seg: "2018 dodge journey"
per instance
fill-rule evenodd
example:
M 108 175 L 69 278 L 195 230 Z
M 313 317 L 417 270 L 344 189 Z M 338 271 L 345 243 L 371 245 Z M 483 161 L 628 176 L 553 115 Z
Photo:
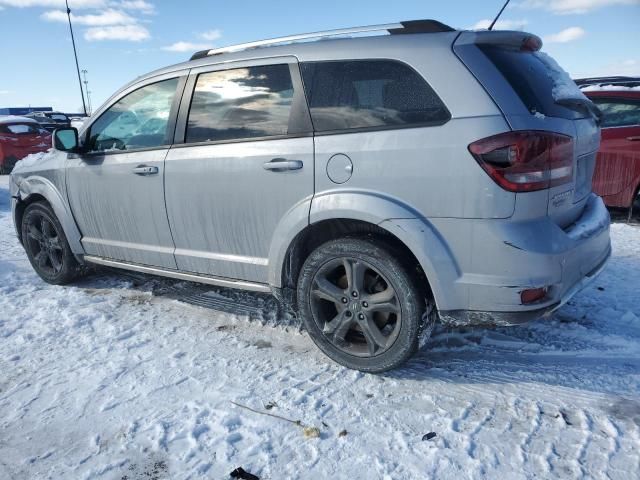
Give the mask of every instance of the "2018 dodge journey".
M 54 148 L 42 160 L 19 162 L 11 179 L 12 209 L 18 235 L 36 272 L 47 282 L 65 285 L 85 270 L 84 264 L 97 264 L 204 283 L 272 293 L 296 310 L 314 342 L 332 359 L 351 368 L 377 373 L 397 366 L 409 358 L 437 320 L 449 325 L 512 325 L 543 316 L 558 308 L 601 271 L 610 255 L 609 214 L 590 188 L 600 137 L 597 110 L 553 60 L 540 52 L 541 39 L 525 32 L 459 31 L 435 21 L 425 20 L 298 35 L 195 53 L 190 61 L 145 74 L 115 93 L 79 130 L 64 127 L 54 132 Z

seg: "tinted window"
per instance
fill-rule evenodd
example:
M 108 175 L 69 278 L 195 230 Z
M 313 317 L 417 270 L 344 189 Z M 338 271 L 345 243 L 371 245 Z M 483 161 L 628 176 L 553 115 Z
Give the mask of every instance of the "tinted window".
M 329 131 L 364 128 L 429 124 L 440 124 L 446 122 L 451 116 L 441 101 L 421 76 L 408 66 L 399 62 L 383 60 L 367 60 L 365 61 L 339 61 L 306 63 L 302 65 L 302 73 L 313 123 L 315 131 Z
M 170 111 L 178 82 L 176 78 L 145 86 L 125 96 L 113 105 L 101 115 L 91 127 L 89 145 L 91 151 L 120 150 L 126 150 L 155 147 L 167 144 L 167 129 Z
M 199 76 L 194 91 L 188 121 L 186 136 L 186 142 L 201 142 L 283 135 L 287 134 L 294 90 L 288 65 L 261 66 L 204 73 Z
M 595 98 L 591 97 L 592 101 L 599 107 L 603 115 L 601 124 L 601 128 L 640 125 L 640 100 L 604 98 Z
M 57 121 L 68 122 L 69 120 L 65 115 L 59 114 L 51 114 L 48 116 L 52 119 Z
M 577 111 L 555 103 L 552 92 L 554 87 L 552 76 L 548 66 L 537 56 L 531 52 L 522 52 L 501 47 L 491 46 L 480 46 L 482 50 L 504 77 L 531 113 L 540 113 L 548 116 L 572 119 L 581 118 L 587 116 L 588 112 Z

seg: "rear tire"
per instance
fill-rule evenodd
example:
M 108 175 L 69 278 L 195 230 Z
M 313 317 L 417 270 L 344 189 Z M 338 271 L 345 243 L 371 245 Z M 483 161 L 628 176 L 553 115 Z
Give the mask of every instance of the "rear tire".
M 412 277 L 392 249 L 371 239 L 359 238 L 343 238 L 325 243 L 312 252 L 304 263 L 298 280 L 297 297 L 298 311 L 312 340 L 325 354 L 338 363 L 349 368 L 371 373 L 383 372 L 397 367 L 410 358 L 418 348 L 419 337 L 424 326 L 423 316 L 426 306 L 424 298 Z
M 36 272 L 45 282 L 56 285 L 68 284 L 80 276 L 82 269 L 72 252 L 61 225 L 52 209 L 46 202 L 36 202 L 27 206 L 22 217 L 21 228 L 23 245 L 32 266 Z

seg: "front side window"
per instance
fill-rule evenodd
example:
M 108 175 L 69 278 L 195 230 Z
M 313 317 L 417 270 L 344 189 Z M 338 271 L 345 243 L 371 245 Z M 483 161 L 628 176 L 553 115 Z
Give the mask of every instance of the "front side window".
M 89 145 L 89 151 L 95 151 L 128 150 L 157 147 L 167 144 L 167 130 L 171 108 L 178 83 L 178 77 L 145 86 L 128 94 L 113 105 L 100 116 L 90 128 Z
M 186 134 L 186 142 L 206 142 L 286 135 L 288 131 L 294 92 L 289 65 L 278 65 L 260 66 L 212 72 L 199 75 L 195 87 L 188 119 Z
M 628 99 L 600 98 L 592 98 L 591 99 L 603 113 L 601 125 L 602 128 L 613 127 L 618 127 L 640 125 L 640 100 L 636 101 Z
M 422 77 L 406 64 L 389 60 L 355 60 L 345 61 L 312 62 L 302 64 L 302 73 L 314 129 L 321 132 L 365 128 L 414 126 L 444 123 L 450 118 L 450 114 L 440 99 Z

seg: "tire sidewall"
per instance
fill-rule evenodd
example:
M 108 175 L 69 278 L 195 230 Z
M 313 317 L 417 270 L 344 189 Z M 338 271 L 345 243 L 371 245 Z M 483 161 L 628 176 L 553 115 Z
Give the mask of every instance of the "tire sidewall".
M 350 368 L 372 373 L 383 372 L 394 368 L 405 362 L 417 349 L 422 317 L 421 304 L 423 303 L 414 281 L 400 262 L 388 249 L 369 239 L 353 238 L 345 238 L 330 241 L 322 245 L 309 255 L 303 266 L 299 276 L 297 293 L 298 309 L 306 328 L 314 342 L 325 354 L 338 363 Z M 315 275 L 324 264 L 340 257 L 349 257 L 367 262 L 384 276 L 395 290 L 401 310 L 401 325 L 399 334 L 391 347 L 381 354 L 373 357 L 359 357 L 347 354 L 333 345 L 325 336 L 313 316 L 311 306 L 311 289 Z
M 66 284 L 73 280 L 78 274 L 78 263 L 73 254 L 68 243 L 62 227 L 56 216 L 52 210 L 47 204 L 41 202 L 37 202 L 27 206 L 22 217 L 21 226 L 22 242 L 28 258 L 32 266 L 36 272 L 45 282 L 57 285 Z M 54 227 L 60 239 L 60 244 L 63 250 L 62 259 L 62 269 L 56 274 L 50 275 L 40 269 L 35 261 L 27 240 L 28 236 L 28 220 L 34 215 L 44 216 Z

